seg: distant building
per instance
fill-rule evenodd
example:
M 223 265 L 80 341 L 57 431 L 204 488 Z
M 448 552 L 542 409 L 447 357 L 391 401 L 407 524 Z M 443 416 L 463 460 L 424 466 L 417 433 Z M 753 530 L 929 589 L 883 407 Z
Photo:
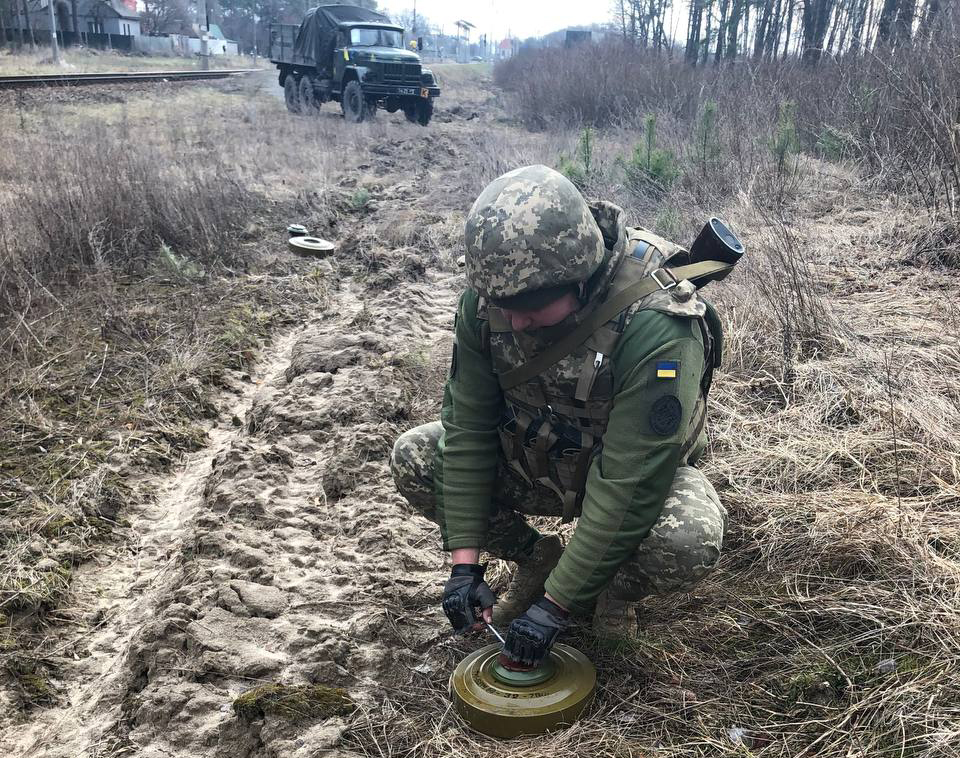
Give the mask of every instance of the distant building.
M 511 38 L 502 39 L 497 46 L 496 53 L 497 58 L 501 60 L 507 59 L 513 57 L 519 48 L 519 40 Z
M 118 35 L 131 37 L 140 35 L 140 16 L 136 9 L 136 0 L 53 0 L 58 31 L 78 35 Z M 27 0 L 30 25 L 35 32 L 44 32 L 49 36 L 49 19 L 48 0 Z M 21 3 L 14 3 L 13 28 L 27 30 Z M 83 40 L 70 38 L 67 42 L 77 42 Z
M 567 29 L 565 31 L 564 46 L 568 48 L 581 44 L 588 43 L 592 40 L 592 33 L 588 30 L 577 30 Z

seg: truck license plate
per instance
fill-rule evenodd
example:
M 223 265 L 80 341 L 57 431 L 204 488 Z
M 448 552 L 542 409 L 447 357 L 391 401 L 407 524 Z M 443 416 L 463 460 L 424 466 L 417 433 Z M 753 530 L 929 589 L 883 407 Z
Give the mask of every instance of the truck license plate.
M 399 94 L 404 95 L 416 95 L 418 91 L 414 88 L 399 88 L 398 90 Z

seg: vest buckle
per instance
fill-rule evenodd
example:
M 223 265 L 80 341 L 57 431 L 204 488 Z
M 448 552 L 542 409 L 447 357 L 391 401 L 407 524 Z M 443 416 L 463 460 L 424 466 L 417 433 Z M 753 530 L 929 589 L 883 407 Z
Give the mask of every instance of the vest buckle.
M 669 291 L 678 285 L 679 281 L 669 269 L 660 268 L 653 271 L 650 275 L 662 291 Z

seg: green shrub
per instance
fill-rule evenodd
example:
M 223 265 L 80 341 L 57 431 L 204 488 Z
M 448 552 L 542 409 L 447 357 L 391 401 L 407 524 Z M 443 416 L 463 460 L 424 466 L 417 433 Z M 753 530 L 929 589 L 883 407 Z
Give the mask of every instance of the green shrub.
M 721 148 L 718 125 L 718 109 L 716 101 L 706 101 L 699 115 L 695 126 L 694 143 L 694 150 L 695 162 L 702 176 L 714 173 L 721 156 Z
M 652 115 L 647 115 L 644 122 L 644 141 L 634 146 L 632 155 L 623 164 L 628 186 L 635 192 L 642 194 L 663 194 L 679 176 L 680 172 L 676 156 L 671 151 L 660 149 L 655 146 L 656 138 L 656 118 Z
M 780 103 L 776 128 L 771 147 L 778 167 L 778 173 L 782 173 L 790 157 L 799 153 L 800 145 L 796 122 L 796 104 L 791 101 L 785 101 Z
M 370 192 L 365 188 L 359 188 L 352 193 L 350 200 L 350 204 L 354 210 L 360 210 L 364 208 L 368 205 L 370 198 Z
M 595 139 L 595 134 L 593 128 L 587 127 L 580 134 L 576 148 L 572 157 L 561 154 L 556 169 L 565 176 L 581 190 L 585 189 L 597 172 L 593 155 Z
M 855 138 L 849 133 L 827 125 L 818 137 L 816 144 L 817 151 L 823 158 L 833 161 L 840 161 L 854 155 L 857 147 Z

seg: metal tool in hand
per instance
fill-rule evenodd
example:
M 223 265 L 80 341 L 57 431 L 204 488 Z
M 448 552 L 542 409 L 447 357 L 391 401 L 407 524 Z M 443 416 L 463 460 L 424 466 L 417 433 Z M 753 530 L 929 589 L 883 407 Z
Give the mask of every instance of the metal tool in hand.
M 497 638 L 501 645 L 505 645 L 505 639 L 497 630 L 492 624 L 484 620 L 484 623 L 489 631 Z

